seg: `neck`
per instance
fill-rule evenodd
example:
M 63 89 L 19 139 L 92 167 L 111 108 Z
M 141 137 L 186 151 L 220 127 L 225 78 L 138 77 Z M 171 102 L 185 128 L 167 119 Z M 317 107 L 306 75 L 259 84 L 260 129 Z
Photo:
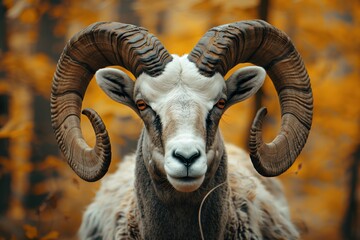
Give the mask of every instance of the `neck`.
M 228 201 L 223 201 L 229 193 L 227 183 L 223 184 L 227 178 L 226 154 L 223 154 L 213 161 L 218 163 L 214 176 L 209 176 L 205 178 L 204 182 L 200 188 L 194 192 L 188 193 L 177 192 L 168 182 L 165 178 L 151 178 L 144 163 L 144 159 L 149 159 L 144 157 L 143 146 L 140 142 L 138 149 L 135 186 L 140 214 L 140 231 L 143 239 L 200 239 L 200 228 L 198 218 L 201 203 L 206 196 L 203 204 L 201 210 L 201 227 L 206 239 L 222 239 L 228 217 Z M 211 193 L 207 195 L 212 189 L 214 189 Z

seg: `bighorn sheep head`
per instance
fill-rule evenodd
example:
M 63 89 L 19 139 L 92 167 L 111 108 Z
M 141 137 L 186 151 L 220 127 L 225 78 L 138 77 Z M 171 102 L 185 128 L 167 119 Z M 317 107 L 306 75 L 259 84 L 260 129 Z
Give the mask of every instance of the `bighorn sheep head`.
M 119 70 L 108 68 L 101 69 L 96 74 L 97 81 L 101 88 L 115 101 L 129 105 L 136 111 L 145 123 L 146 139 L 143 153 L 147 170 L 154 176 L 165 176 L 174 188 L 182 192 L 190 192 L 199 188 L 203 181 L 208 169 L 216 170 L 222 155 L 219 148 L 219 135 L 217 129 L 220 118 L 225 109 L 234 103 L 250 96 L 260 88 L 266 75 L 265 71 L 259 67 L 250 67 L 238 70 L 226 83 L 220 73 L 210 77 L 202 76 L 194 63 L 190 62 L 186 55 L 181 57 L 174 55 L 172 61 L 167 64 L 162 74 L 156 77 L 152 77 L 147 74 L 141 74 L 134 83 L 126 74 Z
M 261 86 L 267 72 L 275 86 L 280 100 L 282 119 L 281 129 L 277 137 L 270 143 L 263 143 L 261 129 L 263 119 L 266 114 L 266 108 L 260 109 L 253 122 L 250 139 L 250 155 L 254 166 L 259 173 L 266 176 L 279 175 L 290 167 L 304 146 L 311 126 L 312 116 L 312 94 L 309 78 L 301 58 L 290 40 L 284 33 L 262 20 L 238 22 L 213 28 L 204 35 L 189 55 L 182 56 L 170 55 L 156 38 L 144 29 L 132 25 L 117 23 L 97 23 L 88 27 L 73 37 L 67 45 L 59 61 L 53 82 L 51 100 L 52 123 L 59 145 L 69 164 L 80 177 L 88 181 L 95 181 L 102 177 L 106 172 L 110 163 L 111 154 L 109 138 L 102 121 L 95 111 L 87 109 L 82 112 L 89 117 L 95 130 L 97 142 L 93 149 L 88 146 L 82 136 L 80 126 L 80 109 L 87 86 L 95 72 L 98 84 L 111 98 L 134 109 L 145 123 L 142 148 L 146 149 L 144 158 L 147 169 L 153 178 L 166 178 L 175 189 L 181 192 L 191 192 L 197 190 L 207 178 L 211 178 L 219 165 L 219 152 L 223 143 L 218 128 L 218 123 L 223 113 L 228 107 L 253 95 Z M 262 67 L 250 67 L 238 70 L 225 82 L 223 77 L 231 68 L 242 62 L 249 62 Z M 134 83 L 123 71 L 102 67 L 119 65 L 131 71 L 137 79 Z

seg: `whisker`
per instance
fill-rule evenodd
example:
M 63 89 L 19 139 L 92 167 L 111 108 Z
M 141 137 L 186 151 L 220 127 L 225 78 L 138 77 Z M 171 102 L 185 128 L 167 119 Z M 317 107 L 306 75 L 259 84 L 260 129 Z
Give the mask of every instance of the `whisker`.
M 201 213 L 203 205 L 207 197 L 215 190 L 226 183 L 227 182 L 222 182 L 224 183 L 221 183 L 213 188 L 206 194 L 202 200 L 202 201 L 200 205 L 198 215 L 198 223 L 200 231 L 201 237 L 202 240 L 205 240 L 202 228 L 201 221 Z

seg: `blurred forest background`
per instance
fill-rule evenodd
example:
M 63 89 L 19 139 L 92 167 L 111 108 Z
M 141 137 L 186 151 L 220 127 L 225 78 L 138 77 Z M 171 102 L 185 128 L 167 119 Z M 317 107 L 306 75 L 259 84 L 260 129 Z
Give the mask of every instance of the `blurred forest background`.
M 190 51 L 204 33 L 211 27 L 240 20 L 261 18 L 281 29 L 290 36 L 303 57 L 311 79 L 314 95 L 314 120 L 309 139 L 302 153 L 292 168 L 280 177 L 285 186 L 293 218 L 303 231 L 303 239 L 360 239 L 359 180 L 360 145 L 359 137 L 360 113 L 360 0 L 245 0 L 183 0 L 179 1 L 113 0 L 3 0 L 0 4 L 0 239 L 75 239 L 82 213 L 95 194 L 100 183 L 87 183 L 78 178 L 70 169 L 58 150 L 50 123 L 49 100 L 51 83 L 56 63 L 67 40 L 78 31 L 96 21 L 118 21 L 143 26 L 156 35 L 170 52 L 181 55 Z M 129 109 L 109 100 L 92 81 L 87 91 L 83 106 L 96 109 L 103 118 L 109 131 L 113 147 L 113 162 L 110 168 L 112 173 L 124 154 L 134 151 L 142 124 L 138 117 Z M 270 140 L 276 135 L 280 125 L 280 111 L 276 93 L 270 81 L 266 81 L 262 91 L 255 97 L 228 110 L 221 123 L 223 134 L 227 141 L 247 149 L 248 129 L 255 112 L 261 106 L 268 106 L 269 114 L 264 131 L 266 139 Z M 82 121 L 82 129 L 89 143 L 94 143 L 94 134 L 88 121 Z

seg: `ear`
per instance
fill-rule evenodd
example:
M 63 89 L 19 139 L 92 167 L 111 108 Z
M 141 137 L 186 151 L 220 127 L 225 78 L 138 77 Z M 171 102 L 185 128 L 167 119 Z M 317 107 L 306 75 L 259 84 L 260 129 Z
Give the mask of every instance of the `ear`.
M 229 106 L 233 104 L 244 100 L 254 95 L 260 88 L 263 84 L 264 80 L 266 76 L 266 72 L 263 68 L 255 66 L 245 67 L 238 70 L 230 76 L 226 82 L 227 90 L 227 102 Z
M 109 97 L 115 101 L 126 105 L 132 108 L 137 112 L 137 109 L 133 100 L 134 81 L 130 78 L 127 74 L 120 70 L 112 68 L 104 68 L 97 71 L 95 75 L 97 83 L 100 87 Z

